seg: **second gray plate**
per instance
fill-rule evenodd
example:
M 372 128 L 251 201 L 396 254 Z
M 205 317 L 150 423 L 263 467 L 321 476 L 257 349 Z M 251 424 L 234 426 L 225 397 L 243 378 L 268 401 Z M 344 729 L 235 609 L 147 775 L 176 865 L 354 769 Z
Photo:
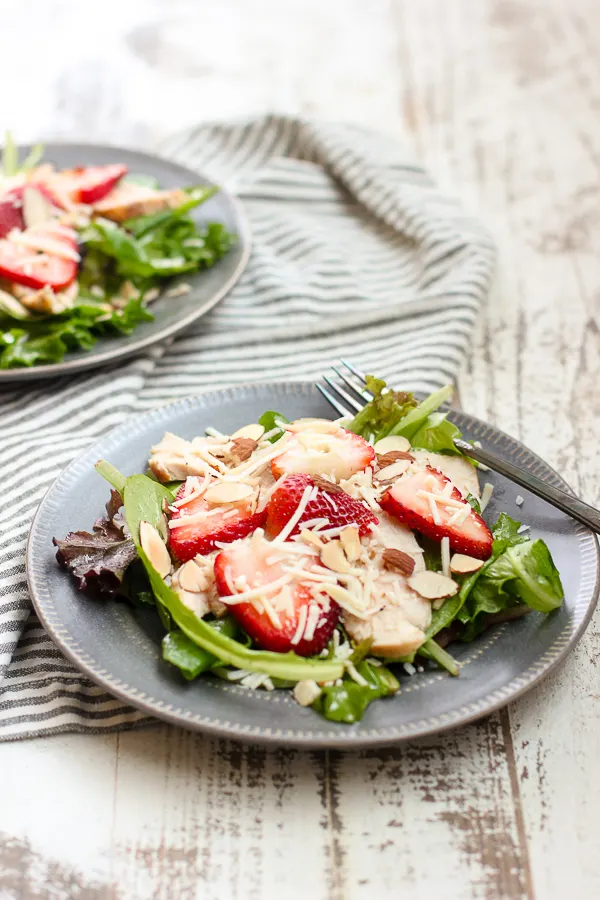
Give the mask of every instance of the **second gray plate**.
M 199 225 L 211 221 L 223 223 L 229 231 L 237 236 L 236 242 L 227 255 L 213 267 L 184 278 L 193 288 L 188 294 L 175 298 L 160 297 L 150 305 L 155 321 L 140 324 L 130 336 L 117 335 L 100 338 L 90 351 L 72 351 L 59 363 L 24 368 L 0 370 L 0 384 L 10 381 L 35 380 L 77 372 L 129 357 L 160 341 L 172 336 L 190 325 L 214 307 L 236 283 L 243 271 L 249 258 L 251 241 L 249 224 L 239 201 L 223 189 L 191 213 Z M 45 146 L 44 161 L 53 163 L 59 168 L 116 163 L 126 163 L 131 173 L 144 174 L 155 177 L 163 188 L 185 187 L 201 184 L 214 184 L 213 180 L 205 175 L 150 154 L 108 146 L 77 144 L 49 144 Z M 24 157 L 31 147 L 19 147 L 20 154 Z
M 393 698 L 372 703 L 361 723 L 350 726 L 332 723 L 297 705 L 286 691 L 252 691 L 206 676 L 188 684 L 160 658 L 161 629 L 153 609 L 143 613 L 119 602 L 98 602 L 77 591 L 71 578 L 56 563 L 52 538 L 76 529 L 87 529 L 102 512 L 109 491 L 92 466 L 103 457 L 128 474 L 145 471 L 149 448 L 168 430 L 189 438 L 202 433 L 208 424 L 228 433 L 260 416 L 267 409 L 277 409 L 290 419 L 303 416 L 331 417 L 330 409 L 315 387 L 306 383 L 249 385 L 210 393 L 160 408 L 134 418 L 103 437 L 68 466 L 47 493 L 32 524 L 27 557 L 27 571 L 32 600 L 44 627 L 63 652 L 88 676 L 111 693 L 150 714 L 182 726 L 233 738 L 316 747 L 344 747 L 385 744 L 438 732 L 481 717 L 525 692 L 547 674 L 576 643 L 593 611 L 599 592 L 599 554 L 595 535 L 559 511 L 493 472 L 485 475 L 494 485 L 493 499 L 485 514 L 493 522 L 502 510 L 530 525 L 532 534 L 547 541 L 566 588 L 564 606 L 546 617 L 535 612 L 519 621 L 496 627 L 472 644 L 451 646 L 462 666 L 458 679 L 431 669 L 412 677 L 400 673 L 401 691 Z M 452 418 L 469 439 L 479 439 L 498 453 L 553 484 L 566 487 L 557 473 L 523 445 L 495 428 L 461 412 L 452 411 Z M 514 502 L 519 493 L 526 498 L 520 510 Z

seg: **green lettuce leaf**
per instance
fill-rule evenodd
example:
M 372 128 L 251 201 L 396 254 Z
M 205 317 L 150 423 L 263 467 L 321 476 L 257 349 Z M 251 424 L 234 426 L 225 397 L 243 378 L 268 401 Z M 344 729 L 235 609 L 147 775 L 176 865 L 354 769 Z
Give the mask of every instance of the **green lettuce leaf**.
M 179 669 L 185 680 L 192 680 L 202 673 L 220 664 L 220 660 L 210 652 L 199 646 L 180 630 L 172 630 L 165 635 L 162 641 L 162 655 L 164 660 Z M 236 638 L 240 632 L 239 626 L 230 615 L 222 619 L 207 622 L 214 630 L 232 638 Z
M 412 447 L 427 450 L 431 452 L 448 454 L 461 455 L 461 451 L 456 448 L 453 442 L 456 438 L 460 439 L 462 435 L 459 429 L 447 419 L 447 413 L 436 412 L 429 415 L 425 421 L 412 436 L 411 441 Z
M 153 214 L 133 218 L 124 222 L 123 227 L 138 239 L 150 232 L 161 233 L 163 241 L 174 224 L 179 224 L 185 219 L 186 228 L 191 223 L 194 231 L 197 227 L 187 215 L 192 209 L 207 201 L 219 191 L 217 186 L 199 186 L 186 189 L 190 199 L 174 209 L 163 210 Z
M 264 412 L 258 421 L 258 424 L 262 425 L 266 434 L 275 428 L 280 429 L 268 440 L 272 443 L 275 443 L 283 435 L 284 431 L 279 427 L 281 423 L 288 424 L 289 420 L 278 412 L 271 410 Z
M 108 313 L 100 306 L 86 302 L 58 315 L 36 316 L 20 321 L 18 327 L 13 327 L 6 313 L 0 314 L 0 369 L 23 367 L 60 362 L 69 350 L 89 349 L 96 343 L 98 336 L 111 333 L 130 334 L 139 323 L 146 321 L 152 321 L 154 317 L 144 306 L 141 299 L 130 300 L 122 309 Z M 2 330 L 5 323 L 9 326 Z
M 519 601 L 540 612 L 548 613 L 560 606 L 564 596 L 561 580 L 547 545 L 541 539 L 511 545 L 489 566 L 483 577 L 478 580 L 473 589 L 471 599 L 474 616 L 481 612 L 494 613 Z
M 525 533 L 519 534 L 520 523 L 502 512 L 492 530 L 494 539 L 491 556 L 479 570 L 463 578 L 459 593 L 447 600 L 439 609 L 432 612 L 432 619 L 426 634 L 430 639 L 457 620 L 465 626 L 460 639 L 471 640 L 478 635 L 486 624 L 488 616 L 500 614 L 512 607 L 525 603 L 534 609 L 547 613 L 561 604 L 563 595 L 559 576 L 548 549 L 543 541 L 532 542 Z
M 44 145 L 40 143 L 34 145 L 24 160 L 19 161 L 18 149 L 14 141 L 10 132 L 6 130 L 5 135 L 5 141 L 2 156 L 2 174 L 6 177 L 10 177 L 22 172 L 27 171 L 36 167 L 42 159 L 44 151 Z
M 417 649 L 417 654 L 435 662 L 441 668 L 446 670 L 450 674 L 455 677 L 459 675 L 459 666 L 456 660 L 434 640 L 429 638 Z
M 412 443 L 413 438 L 422 426 L 426 423 L 429 416 L 433 413 L 444 403 L 449 401 L 453 393 L 452 386 L 448 385 L 438 391 L 431 394 L 417 406 L 409 411 L 398 421 L 394 425 L 388 433 L 392 435 L 400 435 L 405 437 Z
M 373 435 L 375 442 L 389 432 L 393 425 L 402 419 L 408 411 L 416 406 L 417 402 L 411 393 L 395 391 L 386 388 L 386 382 L 368 374 L 366 378 L 366 389 L 373 395 L 373 399 L 358 413 L 348 427 L 349 430 L 368 439 Z
M 391 696 L 399 690 L 399 682 L 389 669 L 383 665 L 375 666 L 366 658 L 356 664 L 357 671 L 365 680 L 368 684 L 362 685 L 357 683 L 346 673 L 343 678 L 341 686 L 336 684 L 325 686 L 316 700 L 312 703 L 312 708 L 328 720 L 350 724 L 361 720 L 368 705 L 375 700 L 384 697 Z

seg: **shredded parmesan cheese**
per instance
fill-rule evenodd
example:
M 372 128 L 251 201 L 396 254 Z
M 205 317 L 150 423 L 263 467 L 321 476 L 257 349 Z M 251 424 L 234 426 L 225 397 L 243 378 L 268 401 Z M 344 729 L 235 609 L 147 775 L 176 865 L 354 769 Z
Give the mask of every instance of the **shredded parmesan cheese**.
M 309 502 L 312 498 L 313 494 L 317 489 L 308 484 L 304 491 L 297 508 L 280 533 L 274 538 L 273 543 L 282 543 L 291 534 L 303 515 Z
M 321 609 L 317 603 L 311 603 L 309 605 L 305 630 L 304 631 L 303 638 L 308 641 L 312 640 L 321 614 Z
M 303 635 L 305 629 L 308 611 L 307 605 L 303 605 L 300 610 L 299 614 L 297 627 L 292 638 L 291 637 L 290 643 L 294 645 L 298 644 Z
M 439 527 L 442 523 L 439 511 L 436 501 L 435 495 L 427 492 L 422 493 L 426 493 L 432 517 L 435 525 Z
M 441 550 L 442 572 L 447 577 L 451 577 L 450 570 L 450 541 L 448 536 L 442 538 L 441 543 Z
M 480 508 L 482 513 L 484 512 L 492 496 L 494 489 L 492 483 L 485 483 L 481 498 L 480 504 Z

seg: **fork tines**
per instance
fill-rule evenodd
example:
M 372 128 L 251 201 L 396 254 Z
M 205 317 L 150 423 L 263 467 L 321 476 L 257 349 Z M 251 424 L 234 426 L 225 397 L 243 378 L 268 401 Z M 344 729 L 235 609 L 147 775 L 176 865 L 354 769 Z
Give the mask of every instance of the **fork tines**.
M 333 370 L 337 376 L 349 390 L 347 390 L 329 376 L 324 374 L 323 379 L 331 390 L 331 392 L 318 383 L 316 386 L 321 393 L 341 416 L 351 416 L 362 409 L 364 405 L 372 399 L 372 395 L 365 389 L 365 374 L 342 358 L 341 362 L 346 368 L 352 377 L 350 377 L 338 367 L 332 366 Z

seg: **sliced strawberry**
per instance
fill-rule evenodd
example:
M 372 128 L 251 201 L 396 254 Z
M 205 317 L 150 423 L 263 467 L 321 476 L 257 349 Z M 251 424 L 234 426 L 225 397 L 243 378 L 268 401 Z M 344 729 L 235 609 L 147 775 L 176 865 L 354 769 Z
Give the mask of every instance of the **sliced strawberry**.
M 364 503 L 353 498 L 333 484 L 330 491 L 326 486 L 326 482 L 305 474 L 288 475 L 272 494 L 267 505 L 267 519 L 266 530 L 271 537 L 279 534 L 297 510 L 306 488 L 317 486 L 318 493 L 314 499 L 310 500 L 290 536 L 301 533 L 303 523 L 318 518 L 328 519 L 328 528 L 335 528 L 353 524 L 357 525 L 361 536 L 368 534 L 371 524 L 378 524 L 378 519 Z
M 0 238 L 5 237 L 12 229 L 24 230 L 29 223 L 25 222 L 23 206 L 23 195 L 25 190 L 38 192 L 51 208 L 54 207 L 58 210 L 61 206 L 57 198 L 45 185 L 36 183 L 26 183 L 12 189 L 0 197 Z
M 266 510 L 254 512 L 251 499 L 218 507 L 218 511 L 200 495 L 174 512 L 171 517 L 169 531 L 169 546 L 176 558 L 182 562 L 192 559 L 196 554 L 205 555 L 217 549 L 217 543 L 229 543 L 249 535 L 259 527 L 263 527 L 266 517 Z M 190 523 L 171 528 L 171 523 L 184 520 L 190 518 Z M 176 498 L 176 502 L 184 497 L 185 485 L 181 486 Z
M 319 653 L 327 646 L 339 618 L 339 606 L 321 591 L 314 596 L 310 587 L 300 583 L 302 574 L 290 575 L 290 580 L 276 589 L 264 592 L 262 601 L 260 593 L 247 601 L 232 604 L 227 608 L 258 646 L 267 650 L 283 653 L 290 651 L 302 656 L 309 656 Z M 285 578 L 286 574 L 281 562 L 275 561 L 278 547 L 257 535 L 222 551 L 215 560 L 215 577 L 218 593 L 223 599 Z M 292 567 L 299 559 L 295 555 L 289 562 Z M 270 614 L 265 608 L 268 602 Z
M 282 474 L 303 473 L 316 475 L 321 474 L 332 475 L 337 480 L 350 478 L 354 474 L 367 468 L 375 460 L 375 452 L 372 446 L 361 437 L 329 422 L 324 422 L 322 426 L 316 424 L 303 430 L 295 432 L 286 444 L 283 453 L 272 460 L 271 466 L 274 477 L 278 479 Z
M 79 258 L 76 245 L 76 233 L 71 229 L 60 225 L 46 228 L 27 229 L 16 236 L 18 240 L 4 239 L 0 240 L 0 277 L 19 284 L 38 289 L 48 285 L 56 291 L 62 290 L 73 282 L 77 275 Z
M 456 487 L 448 488 L 453 483 L 438 470 L 428 466 L 422 470 L 407 473 L 398 479 L 379 501 L 382 508 L 411 528 L 428 537 L 438 541 L 447 536 L 453 551 L 486 560 L 491 554 L 493 537 L 486 523 L 474 510 L 470 508 L 463 522 L 450 520 L 460 512 L 460 506 L 442 504 L 445 498 L 462 503 L 465 511 L 468 506 Z M 441 497 L 444 488 L 448 494 Z M 437 516 L 439 523 L 434 520 Z
M 0 200 L 0 238 L 4 238 L 8 233 L 14 229 L 22 230 L 24 227 L 24 221 L 20 197 L 16 196 L 16 191 L 11 191 L 3 196 Z
M 78 167 L 71 170 L 66 170 L 60 173 L 60 181 L 66 190 L 70 199 L 75 203 L 92 204 L 103 199 L 124 176 L 128 170 L 127 165 L 117 164 L 108 164 L 108 165 L 88 167 Z

